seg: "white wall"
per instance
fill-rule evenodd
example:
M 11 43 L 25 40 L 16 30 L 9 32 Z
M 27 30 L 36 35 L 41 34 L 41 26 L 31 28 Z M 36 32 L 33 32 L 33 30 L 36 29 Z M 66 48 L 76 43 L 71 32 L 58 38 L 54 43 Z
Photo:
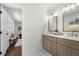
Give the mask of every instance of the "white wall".
M 62 11 L 59 11 L 58 16 L 58 30 L 59 32 L 63 32 L 63 16 Z
M 27 57 L 27 55 L 31 56 L 32 55 L 36 55 L 40 54 L 40 49 L 41 51 L 42 45 L 41 37 L 43 30 L 43 25 L 44 15 L 43 17 L 44 13 L 43 15 L 42 10 L 40 7 L 40 6 L 33 4 L 34 5 L 30 4 L 26 4 L 28 5 L 24 5 L 22 10 L 23 14 L 22 12 L 22 20 L 23 18 L 22 23 L 23 21 L 22 25 L 22 29 L 23 29 L 22 31 L 23 33 L 22 32 L 23 36 L 22 40 L 23 38 L 22 45 L 23 43 L 22 48 L 22 55 L 26 55 Z

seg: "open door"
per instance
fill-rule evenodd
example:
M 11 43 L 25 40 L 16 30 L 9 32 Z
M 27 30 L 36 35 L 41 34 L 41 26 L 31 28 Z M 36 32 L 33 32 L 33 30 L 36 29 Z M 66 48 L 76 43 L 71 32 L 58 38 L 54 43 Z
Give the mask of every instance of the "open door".
M 2 55 L 1 53 L 2 56 L 5 55 L 6 51 L 7 47 L 8 49 L 9 43 L 9 36 L 8 27 L 9 23 L 8 25 L 9 21 L 8 20 L 9 18 L 4 8 L 1 6 L 1 12 L 2 10 L 1 19 L 1 33 L 2 31 L 1 38 L 1 49 Z
M 0 55 L 1 55 L 1 8 L 0 8 Z M 1 7 L 1 6 L 0 6 Z
M 8 7 L 1 5 L 0 12 L 0 52 L 1 54 L 0 55 L 3 56 L 17 56 L 17 55 L 21 56 L 22 54 L 22 21 L 17 20 L 20 19 L 21 19 L 22 14 L 22 10 L 17 8 L 12 8 L 8 6 Z M 16 52 L 16 50 L 17 50 L 17 51 Z

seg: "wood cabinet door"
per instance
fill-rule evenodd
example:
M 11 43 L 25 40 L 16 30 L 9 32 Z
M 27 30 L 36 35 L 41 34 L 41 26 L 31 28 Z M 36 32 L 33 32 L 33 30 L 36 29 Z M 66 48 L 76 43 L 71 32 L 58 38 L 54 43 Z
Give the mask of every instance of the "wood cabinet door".
M 57 44 L 57 56 L 66 56 L 66 47 L 60 44 Z
M 48 51 L 49 47 L 49 43 L 48 39 L 44 38 L 43 41 L 43 48 L 47 49 Z
M 52 40 L 49 40 L 50 44 L 49 42 L 49 51 L 52 55 L 56 55 L 56 42 Z
M 43 39 L 43 47 L 47 50 L 53 55 L 56 55 L 56 38 L 53 39 L 53 38 L 49 36 L 48 38 L 48 36 L 44 36 Z
M 71 48 L 67 47 L 67 56 L 79 56 L 79 51 Z

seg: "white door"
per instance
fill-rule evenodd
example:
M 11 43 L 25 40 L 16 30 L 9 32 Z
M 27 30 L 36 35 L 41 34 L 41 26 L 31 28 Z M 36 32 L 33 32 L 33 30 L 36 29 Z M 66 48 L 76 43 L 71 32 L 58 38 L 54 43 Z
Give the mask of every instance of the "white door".
M 0 33 L 1 31 L 1 7 L 0 9 Z M 0 34 L 0 55 L 1 53 L 1 32 Z
M 1 32 L 2 30 L 1 39 L 1 49 L 2 55 L 5 55 L 6 51 L 6 50 L 9 46 L 9 38 L 8 25 L 8 20 L 9 18 L 4 8 L 2 6 L 1 8 L 2 12 L 1 17 Z

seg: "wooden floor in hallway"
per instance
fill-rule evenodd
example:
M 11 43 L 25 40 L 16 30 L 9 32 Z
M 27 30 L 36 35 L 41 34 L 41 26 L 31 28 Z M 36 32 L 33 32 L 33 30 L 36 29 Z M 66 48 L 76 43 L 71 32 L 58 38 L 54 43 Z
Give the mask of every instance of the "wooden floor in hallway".
M 20 46 L 16 46 L 18 47 L 9 48 L 6 54 L 4 55 L 7 56 L 22 56 L 22 47 Z

